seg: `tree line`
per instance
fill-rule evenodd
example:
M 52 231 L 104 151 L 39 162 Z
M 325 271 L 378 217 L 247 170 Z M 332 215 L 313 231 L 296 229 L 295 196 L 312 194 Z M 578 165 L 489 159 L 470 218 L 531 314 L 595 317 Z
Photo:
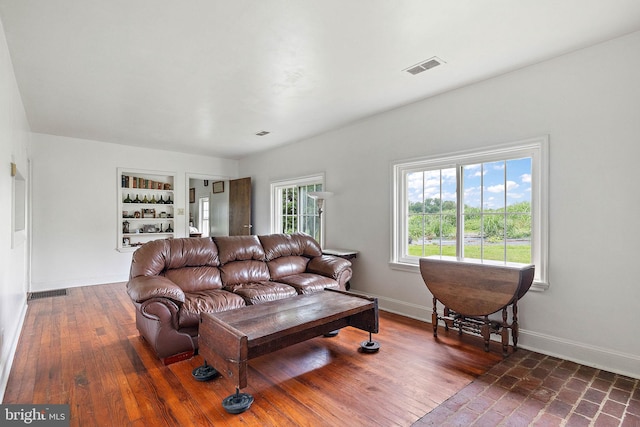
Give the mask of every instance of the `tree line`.
M 490 241 L 499 241 L 505 239 L 526 239 L 531 237 L 531 204 L 529 200 L 509 205 L 505 208 L 493 209 L 482 209 L 465 205 L 463 210 L 465 235 L 484 238 Z M 455 239 L 456 233 L 456 202 L 434 198 L 429 198 L 421 202 L 410 202 L 408 207 L 409 215 L 409 245 L 413 241 L 425 238 L 430 239 Z

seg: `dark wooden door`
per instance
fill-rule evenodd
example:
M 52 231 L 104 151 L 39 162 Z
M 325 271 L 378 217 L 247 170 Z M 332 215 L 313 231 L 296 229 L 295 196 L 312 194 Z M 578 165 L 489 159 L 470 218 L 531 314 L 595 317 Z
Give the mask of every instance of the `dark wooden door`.
M 251 212 L 252 208 L 251 201 L 251 177 L 229 180 L 229 236 L 240 235 L 248 235 L 252 234 Z

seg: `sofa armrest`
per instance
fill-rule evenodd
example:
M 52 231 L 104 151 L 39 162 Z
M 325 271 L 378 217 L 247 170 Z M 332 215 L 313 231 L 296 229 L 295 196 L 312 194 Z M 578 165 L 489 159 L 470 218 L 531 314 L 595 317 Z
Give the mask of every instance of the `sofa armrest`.
M 338 280 L 342 276 L 345 271 L 350 270 L 352 265 L 350 261 L 342 258 L 330 255 L 322 255 L 320 256 L 311 258 L 306 268 L 307 272 L 318 274 Z
M 162 276 L 139 276 L 129 280 L 127 284 L 127 293 L 133 301 L 140 303 L 153 298 L 164 297 L 179 303 L 184 303 L 185 299 L 185 295 L 182 289 L 172 281 Z

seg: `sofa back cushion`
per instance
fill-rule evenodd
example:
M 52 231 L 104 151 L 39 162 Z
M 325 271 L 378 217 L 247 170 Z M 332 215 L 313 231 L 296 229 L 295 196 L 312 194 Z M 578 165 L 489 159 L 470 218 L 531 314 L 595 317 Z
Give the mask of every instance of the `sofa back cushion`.
M 304 256 L 310 258 L 322 255 L 322 250 L 318 242 L 312 237 L 303 233 L 298 232 L 291 234 L 280 234 L 260 235 L 259 239 L 263 247 L 266 261 L 270 261 L 277 258 L 285 256 Z
M 200 291 L 222 289 L 221 273 L 218 267 L 204 266 L 197 267 L 185 267 L 177 269 L 171 269 L 166 271 L 164 275 L 173 282 L 179 286 L 186 292 L 196 292 Z
M 301 255 L 303 251 L 300 240 L 294 238 L 289 234 L 271 234 L 269 235 L 264 235 L 258 236 L 263 248 L 265 255 L 265 259 L 267 262 L 284 256 Z
M 238 284 L 257 283 L 269 281 L 270 277 L 267 265 L 264 261 L 252 260 L 243 260 L 241 261 L 232 261 L 220 267 L 222 281 L 225 287 L 233 286 Z
M 156 276 L 161 274 L 166 269 L 167 261 L 169 257 L 169 249 L 167 240 L 156 240 L 147 243 L 140 247 L 133 253 L 130 271 L 130 279 L 140 276 Z
M 250 260 L 265 261 L 265 254 L 263 248 L 257 236 L 253 235 L 248 235 L 244 236 L 222 236 L 214 237 L 213 239 L 218 248 L 219 260 L 222 265 L 226 264 L 233 261 L 245 261 Z
M 217 247 L 211 238 L 177 238 L 151 241 L 138 248 L 133 254 L 130 277 L 163 275 L 167 277 L 187 292 L 192 292 L 211 289 L 220 289 L 222 285 L 221 276 L 218 267 L 220 265 Z
M 317 257 L 322 255 L 322 249 L 319 243 L 312 237 L 304 233 L 297 232 L 291 235 L 292 239 L 297 241 L 301 248 L 301 255 L 311 258 L 313 257 Z
M 310 259 L 302 256 L 283 256 L 267 262 L 270 275 L 272 280 L 277 280 L 289 276 L 306 272 L 305 271 L 309 260 Z
M 210 266 L 215 267 L 220 266 L 219 255 L 219 251 L 215 243 L 207 236 L 202 238 L 180 238 L 167 240 L 169 246 L 170 254 L 169 262 L 166 269 L 179 269 L 185 267 Z

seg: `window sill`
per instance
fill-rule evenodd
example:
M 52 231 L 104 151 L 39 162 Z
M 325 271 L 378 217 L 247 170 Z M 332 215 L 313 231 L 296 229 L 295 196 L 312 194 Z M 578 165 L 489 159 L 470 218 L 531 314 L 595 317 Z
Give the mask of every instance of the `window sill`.
M 420 274 L 420 270 L 419 265 L 415 264 L 395 262 L 389 262 L 389 267 L 393 270 L 415 273 Z M 549 282 L 534 281 L 530 288 L 531 291 L 540 292 L 547 290 L 550 286 Z

